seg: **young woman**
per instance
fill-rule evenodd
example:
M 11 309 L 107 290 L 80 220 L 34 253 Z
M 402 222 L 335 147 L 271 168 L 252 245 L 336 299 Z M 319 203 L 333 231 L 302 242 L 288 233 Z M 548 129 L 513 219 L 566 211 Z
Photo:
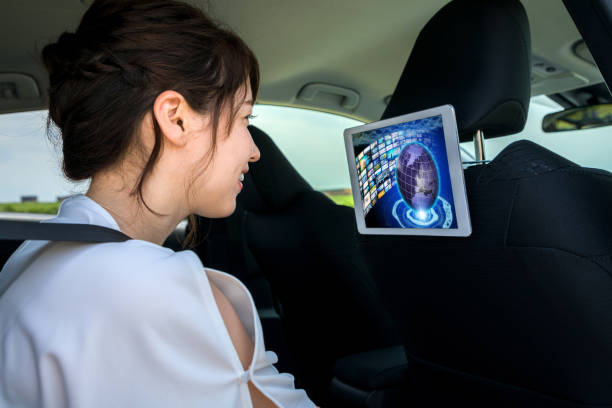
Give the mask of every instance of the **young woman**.
M 13 254 L 1 273 L 10 284 L 0 288 L 0 407 L 313 407 L 304 391 L 294 389 L 292 376 L 275 371 L 275 353 L 265 352 L 260 322 L 248 291 L 238 280 L 224 273 L 205 268 L 192 251 L 175 252 L 160 246 L 178 223 L 192 213 L 211 218 L 231 215 L 249 164 L 260 157 L 247 128 L 258 85 L 258 63 L 249 48 L 232 32 L 219 26 L 196 8 L 170 0 L 98 0 L 88 9 L 75 33 L 63 33 L 57 42 L 44 47 L 42 55 L 50 76 L 49 118 L 61 131 L 64 173 L 72 180 L 91 180 L 88 193 L 63 201 L 57 217 L 49 222 L 95 224 L 120 230 L 133 239 L 125 242 L 97 244 L 27 241 Z

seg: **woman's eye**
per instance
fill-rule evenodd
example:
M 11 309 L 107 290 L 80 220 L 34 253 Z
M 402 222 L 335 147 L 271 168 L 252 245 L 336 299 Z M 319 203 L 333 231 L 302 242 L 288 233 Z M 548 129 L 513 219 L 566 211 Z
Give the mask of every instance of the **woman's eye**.
M 246 117 L 247 120 L 251 120 L 257 117 L 257 115 L 250 114 L 247 116 Z

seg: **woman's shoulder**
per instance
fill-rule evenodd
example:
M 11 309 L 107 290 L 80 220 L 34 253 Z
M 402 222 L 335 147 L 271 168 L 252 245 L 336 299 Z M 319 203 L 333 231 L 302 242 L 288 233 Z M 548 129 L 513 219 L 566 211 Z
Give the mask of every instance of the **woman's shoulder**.
M 96 271 L 105 270 L 103 276 L 119 274 L 127 278 L 138 279 L 141 275 L 145 277 L 154 273 L 171 276 L 180 271 L 191 270 L 201 270 L 203 267 L 198 257 L 191 251 L 180 251 L 176 252 L 168 248 L 143 240 L 132 239 L 124 242 L 110 242 L 94 244 L 59 242 L 53 242 L 46 245 L 44 258 L 46 264 L 54 264 L 53 269 L 77 269 L 81 275 L 83 270 L 88 271 Z M 57 217 L 46 222 L 62 223 L 93 224 L 113 229 L 120 230 L 119 226 L 109 212 L 99 204 L 85 195 L 77 195 L 67 199 L 61 203 Z
M 48 254 L 50 269 L 49 273 L 58 272 L 58 278 L 63 279 L 67 278 L 82 282 L 95 282 L 99 285 L 106 285 L 137 290 L 145 287 L 151 290 L 151 286 L 163 290 L 175 285 L 193 285 L 206 278 L 204 267 L 196 254 L 191 251 L 175 251 L 146 241 L 130 240 L 126 242 L 94 244 L 79 244 L 75 245 L 56 243 L 52 244 Z
M 188 304 L 193 308 L 207 307 L 211 300 L 206 274 L 198 257 L 191 251 L 174 251 L 145 241 L 131 240 L 126 242 L 93 244 L 53 242 L 36 249 L 37 245 L 26 246 L 21 254 L 17 254 L 10 267 L 21 269 L 18 277 L 0 299 L 24 311 L 31 309 L 40 314 L 42 310 L 54 310 L 60 314 L 89 313 L 100 316 L 120 310 L 124 314 L 135 313 L 142 318 L 163 312 L 169 305 Z

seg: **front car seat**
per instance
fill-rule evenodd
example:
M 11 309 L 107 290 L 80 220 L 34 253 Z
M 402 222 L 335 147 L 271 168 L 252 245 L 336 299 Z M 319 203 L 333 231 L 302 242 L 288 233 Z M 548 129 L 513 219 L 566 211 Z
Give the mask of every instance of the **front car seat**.
M 359 243 L 399 328 L 412 371 L 411 397 L 416 406 L 567 407 L 612 405 L 612 211 L 612 175 L 605 171 L 583 168 L 527 140 L 508 145 L 491 163 L 467 168 L 465 175 L 473 232 L 470 238 L 361 236 Z M 488 138 L 521 131 L 528 111 L 530 62 L 529 28 L 523 7 L 517 0 L 454 0 L 437 13 L 421 32 L 384 116 L 390 117 L 448 103 L 455 106 L 461 141 L 468 141 L 480 129 Z
M 236 211 L 227 219 L 213 221 L 213 235 L 197 249 L 205 264 L 228 271 L 242 279 L 254 293 L 255 302 L 258 303 L 257 290 L 253 290 L 251 283 L 258 276 L 270 284 L 275 302 L 275 307 L 282 319 L 284 336 L 295 367 L 292 371 L 313 400 L 322 406 L 331 405 L 329 391 L 335 361 L 346 355 L 400 344 L 399 338 L 374 282 L 357 247 L 357 230 L 352 208 L 336 204 L 324 194 L 313 189 L 292 166 L 267 134 L 253 125 L 248 128 L 261 153 L 261 160 L 250 165 L 250 171 L 245 175 L 244 190 L 238 197 Z M 277 335 L 266 333 L 266 344 Z

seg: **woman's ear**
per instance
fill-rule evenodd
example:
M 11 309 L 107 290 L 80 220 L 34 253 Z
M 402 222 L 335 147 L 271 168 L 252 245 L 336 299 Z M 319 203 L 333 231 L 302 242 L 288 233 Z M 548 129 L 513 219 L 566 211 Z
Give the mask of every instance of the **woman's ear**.
M 166 141 L 177 146 L 182 146 L 186 144 L 187 140 L 185 128 L 185 123 L 186 117 L 190 108 L 182 95 L 176 91 L 168 90 L 158 95 L 154 103 L 153 110 L 154 117 Z

